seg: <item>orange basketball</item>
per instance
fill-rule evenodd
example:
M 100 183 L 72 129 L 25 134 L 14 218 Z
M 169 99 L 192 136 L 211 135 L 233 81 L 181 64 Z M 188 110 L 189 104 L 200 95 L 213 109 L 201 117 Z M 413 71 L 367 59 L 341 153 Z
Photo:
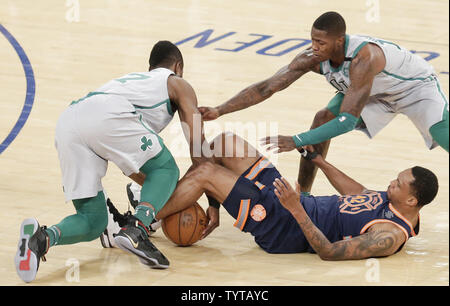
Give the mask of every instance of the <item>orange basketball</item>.
M 201 206 L 196 202 L 194 205 L 167 217 L 162 220 L 162 228 L 166 237 L 174 243 L 180 246 L 190 246 L 199 240 L 202 233 L 208 224 L 208 220 L 205 212 Z

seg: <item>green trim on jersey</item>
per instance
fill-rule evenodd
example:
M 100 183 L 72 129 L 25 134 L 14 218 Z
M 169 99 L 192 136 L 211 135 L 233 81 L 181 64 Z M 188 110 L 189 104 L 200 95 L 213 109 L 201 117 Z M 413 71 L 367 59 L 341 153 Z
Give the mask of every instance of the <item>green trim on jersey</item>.
M 419 81 L 431 80 L 429 81 L 433 80 L 433 76 L 431 75 L 427 77 L 423 78 L 408 78 L 397 75 L 389 72 L 385 70 L 382 70 L 382 72 L 388 75 L 401 80 L 406 81 L 414 81 L 421 80 Z
M 440 86 L 439 82 L 435 77 L 436 84 L 439 92 L 442 98 L 443 98 L 447 105 L 447 109 L 448 107 L 448 101 L 444 94 L 443 93 Z
M 352 55 L 352 58 L 354 58 L 357 54 L 363 47 L 369 43 L 369 41 L 365 41 L 361 43 L 354 51 Z
M 145 129 L 149 131 L 151 133 L 157 136 L 160 144 L 163 149 L 165 146 L 162 138 L 149 127 L 142 119 L 142 114 L 139 115 L 139 120 Z
M 378 39 L 376 39 L 376 41 L 382 44 L 388 44 L 392 45 L 396 47 L 400 50 L 402 50 L 402 48 L 398 45 L 392 42 L 384 40 Z
M 104 92 L 89 92 L 86 96 L 78 100 L 74 101 L 71 102 L 70 105 L 76 104 L 83 101 L 88 98 L 95 95 L 104 94 L 108 94 Z
M 158 107 L 164 104 L 166 104 L 166 107 L 168 112 L 172 117 L 174 114 L 174 113 L 170 104 L 170 99 L 167 99 L 163 101 L 156 104 L 152 106 L 144 107 L 146 106 L 141 106 L 133 104 L 133 106 L 137 109 L 153 109 Z

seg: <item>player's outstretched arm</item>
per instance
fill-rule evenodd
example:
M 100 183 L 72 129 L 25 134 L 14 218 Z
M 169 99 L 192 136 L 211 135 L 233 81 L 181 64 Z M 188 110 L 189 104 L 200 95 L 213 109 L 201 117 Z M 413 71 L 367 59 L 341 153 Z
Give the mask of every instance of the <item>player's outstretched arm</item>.
M 277 92 L 283 90 L 306 73 L 310 71 L 319 71 L 319 61 L 312 56 L 312 49 L 306 49 L 295 57 L 293 61 L 288 65 L 282 68 L 276 73 L 268 79 L 252 84 L 224 103 L 216 107 L 200 107 L 199 110 L 202 114 L 204 120 L 213 120 L 223 115 L 244 109 L 259 103 L 267 99 Z
M 368 190 L 367 188 L 344 173 L 328 162 L 319 154 L 314 154 L 314 146 L 307 146 L 303 148 L 309 154 L 302 154 L 305 158 L 310 160 L 324 173 L 328 180 L 335 189 L 342 195 L 350 195 L 361 194 L 367 192 Z
M 274 183 L 276 189 L 274 191 L 280 202 L 293 216 L 297 221 L 310 245 L 323 260 L 351 260 L 387 256 L 394 254 L 402 245 L 406 240 L 404 233 L 394 225 L 385 223 L 372 225 L 367 233 L 347 240 L 343 240 L 332 243 L 327 238 L 316 226 L 309 217 L 300 202 L 299 186 L 297 182 L 297 190 L 295 191 L 285 178 L 281 178 L 281 180 L 277 179 Z

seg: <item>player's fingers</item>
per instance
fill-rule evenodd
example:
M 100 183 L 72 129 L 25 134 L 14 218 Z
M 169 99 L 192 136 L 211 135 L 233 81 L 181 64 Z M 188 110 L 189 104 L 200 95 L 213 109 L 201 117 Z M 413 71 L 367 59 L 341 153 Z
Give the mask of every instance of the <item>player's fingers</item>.
M 273 144 L 277 145 L 279 144 L 278 137 L 279 136 L 268 136 L 259 139 L 261 145 Z
M 278 151 L 277 149 L 276 153 L 281 153 L 289 151 L 284 147 L 285 146 L 280 145 L 279 144 Z
M 271 143 L 270 138 L 271 138 L 269 135 L 268 137 L 264 137 L 259 139 L 261 145 L 266 145 Z
M 278 181 L 277 180 L 276 178 L 275 181 L 273 183 L 274 187 L 275 185 L 275 190 L 278 191 L 278 192 L 281 196 L 282 191 L 281 187 Z
M 274 192 L 278 199 L 281 200 L 282 196 L 279 192 L 278 189 L 274 189 Z
M 296 187 L 296 191 L 299 195 L 301 191 L 300 185 L 297 180 L 295 183 Z
M 315 150 L 313 146 L 311 145 L 310 145 L 303 146 L 304 149 L 310 152 L 314 152 Z
M 282 182 L 285 186 L 286 190 L 290 191 L 293 190 L 292 186 L 290 184 L 287 179 L 286 179 L 283 177 L 281 177 L 281 180 Z
M 208 225 L 202 233 L 201 237 L 199 238 L 202 239 L 203 239 L 209 235 L 218 225 L 218 224 L 213 223 L 209 223 Z
M 275 184 L 275 185 L 279 191 L 283 193 L 287 191 L 286 188 L 286 187 L 280 179 L 276 178 L 274 182 Z
M 278 146 L 276 145 L 271 145 L 265 149 L 267 150 L 265 151 L 269 151 L 277 149 L 278 151 Z

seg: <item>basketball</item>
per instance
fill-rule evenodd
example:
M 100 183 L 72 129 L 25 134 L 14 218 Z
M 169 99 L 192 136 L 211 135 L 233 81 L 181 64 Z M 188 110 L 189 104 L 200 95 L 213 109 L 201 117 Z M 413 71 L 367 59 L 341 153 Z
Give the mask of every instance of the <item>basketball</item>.
M 162 220 L 162 228 L 166 237 L 178 246 L 190 246 L 199 240 L 202 233 L 208 224 L 208 220 L 205 212 L 201 206 L 197 203 L 177 213 L 170 215 Z

